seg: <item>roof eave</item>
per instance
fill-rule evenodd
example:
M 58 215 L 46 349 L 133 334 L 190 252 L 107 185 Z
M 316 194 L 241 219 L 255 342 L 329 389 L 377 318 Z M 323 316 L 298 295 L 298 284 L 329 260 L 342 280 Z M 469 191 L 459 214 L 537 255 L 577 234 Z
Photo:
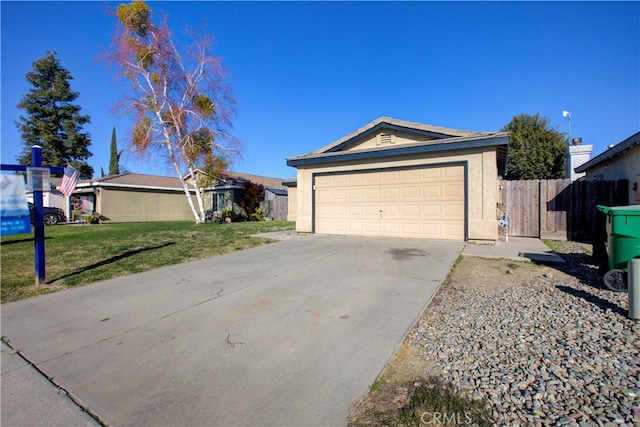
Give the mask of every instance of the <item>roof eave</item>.
M 577 173 L 585 172 L 589 169 L 596 166 L 601 163 L 611 159 L 612 158 L 622 154 L 626 151 L 640 144 L 640 131 L 620 143 L 597 156 L 585 163 L 573 169 Z
M 175 187 L 150 186 L 146 185 L 127 184 L 117 183 L 112 183 L 96 181 L 89 182 L 82 182 L 77 185 L 76 189 L 87 189 L 101 187 L 123 188 L 126 189 L 140 189 L 149 190 L 174 191 L 183 192 L 183 188 Z M 190 192 L 195 190 L 193 188 L 189 188 Z
M 482 147 L 508 145 L 509 139 L 508 133 L 503 132 L 488 136 L 468 138 L 450 138 L 445 142 L 422 144 L 415 144 L 390 148 L 342 152 L 333 153 L 333 152 L 309 155 L 286 159 L 287 165 L 295 167 L 316 164 L 342 162 L 348 161 L 370 159 L 440 152 Z

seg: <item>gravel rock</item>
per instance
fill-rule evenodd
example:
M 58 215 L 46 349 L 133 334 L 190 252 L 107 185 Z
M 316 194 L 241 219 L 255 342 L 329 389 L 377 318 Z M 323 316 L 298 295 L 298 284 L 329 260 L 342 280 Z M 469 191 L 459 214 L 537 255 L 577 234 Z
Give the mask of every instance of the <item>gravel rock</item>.
M 492 413 L 499 425 L 640 426 L 640 324 L 627 318 L 627 294 L 608 291 L 597 287 L 598 278 L 585 278 L 585 269 L 592 273 L 596 268 L 568 263 L 567 272 L 584 270 L 575 277 L 561 275 L 562 282 L 553 274 L 547 274 L 521 286 L 487 290 L 443 284 L 435 300 L 408 337 L 411 343 L 422 347 L 425 359 L 435 363 L 443 380 L 452 382 L 469 397 L 474 399 L 485 398 L 490 404 Z

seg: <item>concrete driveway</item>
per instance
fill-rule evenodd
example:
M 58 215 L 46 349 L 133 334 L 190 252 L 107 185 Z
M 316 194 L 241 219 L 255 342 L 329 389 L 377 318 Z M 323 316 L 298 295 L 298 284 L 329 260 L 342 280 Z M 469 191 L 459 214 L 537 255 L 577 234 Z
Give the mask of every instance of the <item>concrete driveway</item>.
M 326 236 L 296 236 L 288 240 L 201 261 L 174 266 L 1 306 L 2 333 L 24 356 L 111 425 L 161 426 L 344 425 L 350 403 L 365 394 L 452 266 L 465 243 L 420 240 Z M 26 409 L 17 407 L 2 388 L 3 426 L 13 412 Z

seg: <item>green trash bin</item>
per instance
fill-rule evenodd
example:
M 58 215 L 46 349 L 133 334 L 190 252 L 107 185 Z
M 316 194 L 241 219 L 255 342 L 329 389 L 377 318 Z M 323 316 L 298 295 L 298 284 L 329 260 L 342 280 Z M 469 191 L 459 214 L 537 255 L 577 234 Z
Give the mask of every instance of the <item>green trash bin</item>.
M 596 208 L 607 215 L 606 222 L 608 262 L 609 271 L 605 273 L 603 280 L 606 287 L 615 291 L 627 291 L 627 281 L 626 274 L 628 261 L 640 256 L 640 205 L 636 205 L 616 207 L 610 207 L 598 205 Z

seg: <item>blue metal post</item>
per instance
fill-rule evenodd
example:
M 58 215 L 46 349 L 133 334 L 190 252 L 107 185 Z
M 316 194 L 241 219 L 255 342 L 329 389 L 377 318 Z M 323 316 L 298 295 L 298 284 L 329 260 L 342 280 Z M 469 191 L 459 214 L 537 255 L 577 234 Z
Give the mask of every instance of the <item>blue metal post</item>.
M 36 281 L 36 285 L 46 284 L 45 255 L 44 222 L 44 215 L 42 191 L 38 190 L 33 192 L 34 206 L 34 262 Z M 42 167 L 42 152 L 40 146 L 34 145 L 32 148 L 32 167 Z M 0 170 L 5 171 L 10 171 L 27 172 L 29 167 L 22 165 L 16 165 L 0 164 Z M 46 166 L 52 173 L 63 174 L 65 168 L 54 166 Z
M 41 285 L 46 283 L 45 243 L 44 226 L 44 221 L 43 196 L 41 188 L 33 188 L 34 218 L 34 239 L 35 269 L 36 285 Z M 32 148 L 32 167 L 42 167 L 42 152 L 40 146 L 34 145 Z

